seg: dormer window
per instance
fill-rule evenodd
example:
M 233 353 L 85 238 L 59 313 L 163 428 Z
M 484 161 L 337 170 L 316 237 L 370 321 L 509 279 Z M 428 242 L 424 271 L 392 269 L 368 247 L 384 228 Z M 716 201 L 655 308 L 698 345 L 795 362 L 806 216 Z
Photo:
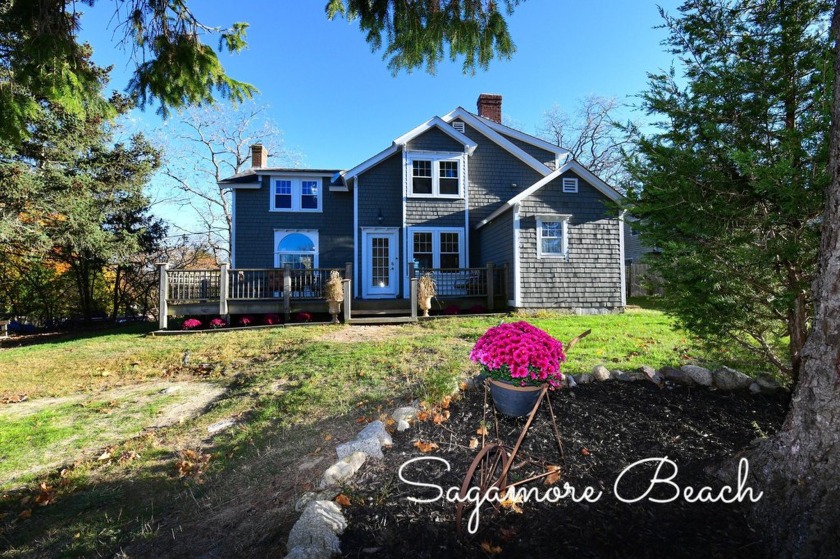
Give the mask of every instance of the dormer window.
M 411 157 L 409 167 L 411 177 L 409 196 L 415 197 L 432 197 L 457 198 L 461 197 L 461 158 L 448 155 L 432 155 L 418 154 Z
M 270 211 L 322 212 L 322 191 L 320 178 L 277 178 L 273 177 L 271 181 L 271 196 Z

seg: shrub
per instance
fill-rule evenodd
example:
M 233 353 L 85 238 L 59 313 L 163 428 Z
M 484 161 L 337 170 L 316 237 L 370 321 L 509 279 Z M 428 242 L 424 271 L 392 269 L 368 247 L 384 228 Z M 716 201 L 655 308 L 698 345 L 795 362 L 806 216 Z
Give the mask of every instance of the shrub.
M 214 329 L 224 328 L 228 324 L 221 318 L 215 318 L 210 322 L 209 326 Z
M 275 325 L 281 323 L 281 317 L 277 314 L 266 314 L 263 318 L 263 325 Z
M 302 311 L 297 313 L 295 318 L 297 322 L 310 322 L 312 319 L 312 315 L 306 311 Z
M 487 312 L 487 310 L 485 306 L 480 304 L 476 304 L 471 307 L 467 310 L 468 313 L 473 314 L 483 314 Z
M 452 316 L 457 315 L 460 313 L 460 308 L 455 305 L 449 305 L 443 310 L 443 314 L 446 315 Z
M 187 330 L 192 330 L 199 329 L 202 327 L 202 323 L 199 319 L 191 318 L 184 321 L 182 325 L 182 329 Z
M 239 318 L 238 323 L 239 326 L 248 326 L 252 325 L 254 321 L 253 317 L 246 315 Z

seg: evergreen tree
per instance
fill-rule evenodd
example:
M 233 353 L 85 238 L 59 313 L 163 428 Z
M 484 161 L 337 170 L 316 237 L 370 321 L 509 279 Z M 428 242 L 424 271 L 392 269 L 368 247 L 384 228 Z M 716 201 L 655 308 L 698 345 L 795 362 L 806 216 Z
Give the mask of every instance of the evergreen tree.
M 827 174 L 832 59 L 828 29 L 831 3 L 821 0 L 688 0 L 681 6 L 679 18 L 663 14 L 669 33 L 667 43 L 678 56 L 682 71 L 651 75 L 649 89 L 642 96 L 644 109 L 659 120 L 655 132 L 637 135 L 635 156 L 627 166 L 635 185 L 630 194 L 633 214 L 640 219 L 644 241 L 662 250 L 654 264 L 664 278 L 667 302 L 685 326 L 706 339 L 723 344 L 735 344 L 760 353 L 782 370 L 796 376 L 812 310 L 810 287 L 814 275 Z M 788 337 L 788 354 L 779 353 L 777 343 Z

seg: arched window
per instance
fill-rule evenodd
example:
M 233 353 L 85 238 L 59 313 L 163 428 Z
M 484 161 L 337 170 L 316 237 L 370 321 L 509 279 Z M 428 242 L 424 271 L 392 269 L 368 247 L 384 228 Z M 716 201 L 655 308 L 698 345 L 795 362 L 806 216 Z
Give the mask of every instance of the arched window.
M 294 269 L 310 269 L 318 267 L 318 231 L 275 231 L 275 267 L 284 267 L 287 263 Z

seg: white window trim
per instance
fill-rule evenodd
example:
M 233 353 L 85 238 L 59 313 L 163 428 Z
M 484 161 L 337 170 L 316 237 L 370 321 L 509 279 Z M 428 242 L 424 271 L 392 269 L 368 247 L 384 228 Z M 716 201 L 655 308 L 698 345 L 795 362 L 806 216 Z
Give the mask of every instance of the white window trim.
M 299 233 L 310 237 L 314 244 L 313 269 L 319 269 L 319 255 L 320 251 L 319 238 L 319 234 L 318 230 L 300 229 L 274 229 L 274 242 L 273 246 L 274 264 L 274 268 L 280 268 L 280 257 L 281 253 L 278 249 L 278 245 L 283 237 L 289 234 Z
M 571 215 L 538 215 L 536 218 L 536 226 L 537 258 L 540 259 L 544 258 L 549 259 L 564 259 L 568 260 L 568 223 Z M 561 226 L 561 253 L 544 253 L 542 250 L 542 228 L 543 222 L 560 222 Z
M 566 177 L 562 179 L 562 193 L 578 193 L 579 189 L 579 182 L 578 178 L 570 177 Z
M 269 211 L 274 212 L 293 212 L 316 213 L 323 212 L 323 208 L 324 182 L 321 177 L 309 176 L 280 176 L 274 175 L 270 177 L 269 191 L 270 205 Z M 292 208 L 279 208 L 275 207 L 275 182 L 281 180 L 290 181 L 292 188 L 291 196 L 292 204 Z M 305 181 L 313 181 L 317 183 L 317 208 L 301 208 L 302 188 L 302 183 Z
M 459 233 L 459 256 L 460 268 L 466 268 L 465 251 L 465 232 L 464 228 L 458 227 L 431 227 L 417 226 L 407 228 L 408 235 L 406 244 L 408 251 L 407 265 L 409 270 L 414 264 L 414 245 L 413 238 L 415 233 L 432 233 L 432 247 L 433 269 L 440 269 L 440 233 Z
M 412 198 L 430 198 L 453 199 L 463 199 L 465 190 L 464 176 L 466 167 L 463 154 L 459 153 L 418 152 L 408 153 L 405 170 L 407 180 L 407 197 Z M 432 193 L 416 194 L 413 191 L 413 164 L 414 160 L 430 161 L 431 165 Z M 458 166 L 458 194 L 440 194 L 440 178 L 439 174 L 440 166 L 441 161 L 448 161 L 455 162 Z

